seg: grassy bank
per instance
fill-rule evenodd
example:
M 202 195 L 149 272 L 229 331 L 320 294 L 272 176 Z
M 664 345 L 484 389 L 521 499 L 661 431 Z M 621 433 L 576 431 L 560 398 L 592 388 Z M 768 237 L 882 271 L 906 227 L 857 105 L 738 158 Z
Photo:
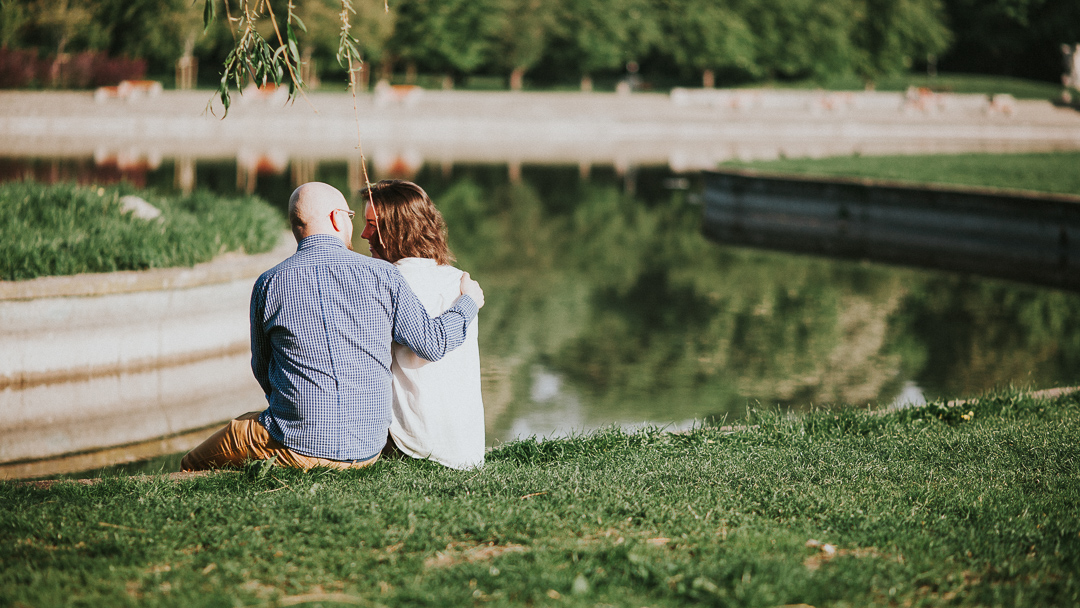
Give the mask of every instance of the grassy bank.
M 1008 94 L 1018 99 L 1057 100 L 1060 96 L 1062 89 L 1061 84 L 1002 76 L 954 73 L 941 73 L 935 76 L 929 76 L 924 73 L 910 73 L 882 77 L 875 84 L 875 91 L 905 91 L 910 87 L 921 87 L 944 93 L 996 95 L 994 94 Z M 823 85 L 812 81 L 800 81 L 773 84 L 779 88 L 818 88 L 822 86 L 830 90 L 864 90 L 865 84 L 857 78 L 850 76 L 837 78 Z
M 881 415 L 848 411 L 815 413 L 795 418 L 758 413 L 751 428 L 737 433 L 710 426 L 680 436 L 650 431 L 629 436 L 613 430 L 565 440 L 513 442 L 494 450 L 482 471 L 452 471 L 417 461 L 385 461 L 363 471 L 306 473 L 260 466 L 183 482 L 114 477 L 91 487 L 64 482 L 45 490 L 9 482 L 0 484 L 0 604 L 34 606 L 126 605 L 155 606 L 421 605 L 672 606 L 694 602 L 721 606 L 836 605 L 945 606 L 1074 606 L 1080 599 L 1080 395 L 1044 400 L 1004 392 L 951 408 L 940 404 Z
M 1063 88 L 1057 83 L 1001 76 L 955 73 L 941 73 L 931 77 L 922 71 L 881 77 L 874 85 L 876 91 L 905 91 L 910 87 L 922 87 L 945 93 L 994 95 L 1008 94 L 1021 99 L 1057 100 Z M 866 83 L 856 76 L 843 76 L 824 81 L 815 80 L 728 82 L 718 82 L 717 87 L 762 88 L 856 91 L 866 90 Z M 667 92 L 676 87 L 701 87 L 700 73 L 689 79 L 666 72 L 642 74 L 644 91 Z M 473 75 L 458 80 L 454 85 L 457 90 L 480 91 L 508 91 L 507 76 Z M 559 82 L 546 79 L 535 83 L 528 74 L 525 80 L 525 89 L 533 91 L 580 91 L 580 84 L 576 76 Z M 442 90 L 444 74 L 420 74 L 414 81 L 409 81 L 404 74 L 397 74 L 392 80 L 392 84 L 414 84 L 430 90 Z M 594 92 L 613 92 L 618 82 L 626 77 L 625 72 L 594 73 Z M 336 76 L 323 77 L 323 82 L 335 82 Z M 347 77 L 341 76 L 339 81 L 347 81 Z
M 813 159 L 786 159 L 748 162 L 736 161 L 724 163 L 719 168 L 743 168 L 774 172 L 824 176 L 846 176 L 916 182 L 1018 189 L 1080 195 L 1080 152 L 1059 152 L 1054 153 L 996 154 L 976 154 L 866 157 L 854 156 Z
M 44 276 L 195 265 L 226 251 L 264 252 L 272 249 L 286 224 L 278 211 L 256 197 L 224 198 L 204 191 L 185 196 L 135 192 L 130 186 L 108 187 L 81 187 L 68 184 L 44 185 L 31 182 L 0 183 L 0 280 L 17 280 Z M 135 193 L 162 211 L 158 219 L 144 220 L 122 211 L 121 196 Z

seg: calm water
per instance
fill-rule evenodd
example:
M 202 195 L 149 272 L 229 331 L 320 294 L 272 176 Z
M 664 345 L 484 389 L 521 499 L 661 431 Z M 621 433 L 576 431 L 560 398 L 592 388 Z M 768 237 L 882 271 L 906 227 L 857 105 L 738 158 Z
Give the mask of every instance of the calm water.
M 1080 380 L 1080 299 L 1075 294 L 974 277 L 731 247 L 708 241 L 700 233 L 700 179 L 661 168 L 637 168 L 619 175 L 611 167 L 545 166 L 523 167 L 513 181 L 507 166 L 418 167 L 410 177 L 426 188 L 445 215 L 458 265 L 472 273 L 485 288 L 487 303 L 479 318 L 488 437 L 491 443 L 532 435 L 550 436 L 615 424 L 631 427 L 645 423 L 685 426 L 706 418 L 738 419 L 751 407 L 782 407 L 799 410 L 822 405 L 880 406 L 967 395 L 1010 384 L 1038 387 L 1072 384 Z M 177 173 L 169 160 L 151 167 L 102 168 L 91 159 L 58 161 L 0 160 L 0 176 L 28 175 L 107 180 L 124 178 L 150 186 L 172 190 Z M 342 163 L 284 168 L 257 175 L 254 190 L 283 209 L 295 178 L 324 180 L 348 192 L 349 169 Z M 197 186 L 232 194 L 238 186 L 235 162 L 198 162 Z

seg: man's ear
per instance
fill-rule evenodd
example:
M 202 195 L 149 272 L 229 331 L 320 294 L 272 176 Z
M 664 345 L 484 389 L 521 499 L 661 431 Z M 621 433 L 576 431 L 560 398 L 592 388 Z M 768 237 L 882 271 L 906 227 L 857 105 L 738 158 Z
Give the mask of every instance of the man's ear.
M 333 227 L 336 232 L 344 232 L 343 227 L 339 223 L 338 214 L 337 210 L 333 210 L 335 211 L 331 211 L 329 215 L 331 223 Z

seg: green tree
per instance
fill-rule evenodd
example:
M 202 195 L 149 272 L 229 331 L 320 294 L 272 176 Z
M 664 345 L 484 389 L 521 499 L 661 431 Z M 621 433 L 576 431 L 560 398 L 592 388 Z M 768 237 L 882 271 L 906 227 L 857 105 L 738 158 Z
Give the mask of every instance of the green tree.
M 200 9 L 188 0 L 100 0 L 96 3 L 94 20 L 107 39 L 106 49 L 111 56 L 124 55 L 146 59 L 152 72 L 161 73 L 172 68 L 176 60 L 194 45 L 203 28 Z M 131 32 L 140 32 L 137 36 L 130 35 Z
M 12 1 L 2 1 L 0 5 L 0 48 L 17 47 L 22 46 L 21 32 L 30 19 L 29 10 L 24 3 Z
M 659 41 L 661 34 L 660 26 L 648 0 L 563 0 L 559 5 L 557 32 L 561 43 L 574 55 L 582 80 L 582 89 L 591 88 L 591 75 L 599 71 L 619 69 L 629 61 L 639 59 L 647 54 Z
M 469 74 L 488 61 L 492 48 L 492 41 L 499 24 L 499 17 L 495 0 L 401 0 L 392 7 L 397 16 L 395 30 L 387 44 L 394 58 L 405 61 L 410 79 L 419 65 L 448 74 L 454 70 Z
M 942 0 L 560 0 L 391 0 L 392 17 L 382 21 L 374 18 L 379 0 L 204 0 L 207 18 L 212 20 L 217 6 L 230 7 L 236 35 L 222 84 L 225 94 L 230 82 L 238 84 L 247 71 L 260 77 L 298 81 L 301 44 L 313 54 L 328 53 L 336 37 L 339 62 L 354 69 L 361 57 L 382 57 L 388 75 L 394 62 L 403 62 L 411 79 L 419 68 L 451 74 L 469 74 L 481 70 L 510 70 L 511 88 L 519 88 L 526 70 L 576 70 L 585 89 L 596 72 L 618 73 L 629 62 L 658 58 L 686 71 L 741 73 L 753 77 L 833 79 L 859 75 L 868 81 L 909 67 L 926 56 L 944 52 L 951 38 L 943 21 Z M 1068 8 L 1068 0 L 999 0 L 1002 6 L 1066 7 L 1053 14 L 1068 17 L 1080 9 Z M 287 35 L 275 30 L 273 38 L 254 24 L 274 15 L 289 31 Z M 299 22 L 311 21 L 309 33 L 300 32 Z M 947 0 L 959 4 L 977 0 Z
M 81 0 L 35 0 L 28 5 L 29 16 L 28 25 L 31 32 L 29 38 L 32 44 L 54 49 L 55 55 L 49 74 L 49 82 L 54 85 L 59 84 L 63 76 L 62 70 L 67 58 L 66 51 L 71 50 L 69 44 L 76 49 L 92 49 L 100 47 L 105 37 L 95 22 L 93 10 L 89 3 Z
M 705 85 L 711 87 L 713 70 L 737 71 L 756 76 L 760 75 L 756 57 L 756 37 L 746 21 L 731 2 L 708 0 L 657 0 L 655 11 L 660 17 L 662 29 L 658 50 L 670 56 L 677 65 L 702 72 Z
M 341 15 L 342 5 L 340 0 L 301 0 L 296 3 L 296 14 L 306 26 L 301 38 L 302 56 L 308 80 L 317 81 L 315 63 L 330 65 L 336 64 L 336 58 L 341 41 Z M 361 59 L 369 64 L 381 61 L 386 42 L 393 33 L 396 13 L 384 10 L 384 0 L 353 0 L 352 4 L 356 14 L 352 17 L 353 29 Z M 349 66 L 340 66 L 345 70 Z
M 949 22 L 955 34 L 955 42 L 941 60 L 939 66 L 946 70 L 1009 75 L 1058 82 L 1062 72 L 1060 44 L 1080 44 L 1080 2 L 1072 0 L 944 0 Z
M 31 26 L 35 31 L 37 41 L 44 46 L 52 46 L 58 56 L 63 54 L 70 43 L 83 48 L 95 48 L 104 37 L 94 22 L 94 13 L 89 3 L 79 0 L 33 0 L 28 6 Z
M 868 82 L 872 82 L 880 76 L 908 71 L 915 61 L 943 52 L 951 41 L 951 33 L 944 23 L 944 8 L 940 0 L 865 0 L 858 13 L 865 20 L 858 29 L 857 43 L 862 50 L 862 60 L 857 66 L 858 73 Z
M 854 74 L 857 66 L 865 60 L 854 42 L 854 34 L 863 15 L 856 0 L 835 0 L 828 2 L 813 0 L 759 0 L 752 2 L 744 2 L 740 11 L 753 31 L 758 41 L 757 59 L 760 69 L 771 77 L 793 78 L 814 77 L 821 80 Z
M 524 74 L 543 58 L 555 24 L 555 12 L 553 3 L 542 0 L 501 0 L 499 15 L 499 27 L 497 37 L 498 61 L 500 66 L 510 70 L 510 90 L 520 90 L 523 85 Z

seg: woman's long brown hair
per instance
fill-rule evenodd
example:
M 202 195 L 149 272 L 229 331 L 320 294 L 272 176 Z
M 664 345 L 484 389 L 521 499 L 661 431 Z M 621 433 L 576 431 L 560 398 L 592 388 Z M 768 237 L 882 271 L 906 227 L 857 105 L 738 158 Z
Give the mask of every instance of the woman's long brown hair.
M 448 265 L 456 259 L 448 247 L 446 238 L 447 230 L 444 219 L 425 191 L 415 183 L 402 180 L 382 180 L 360 192 L 363 201 L 374 205 L 377 219 L 379 238 L 368 241 L 370 246 L 383 260 L 393 263 L 408 257 L 435 259 L 440 265 Z

